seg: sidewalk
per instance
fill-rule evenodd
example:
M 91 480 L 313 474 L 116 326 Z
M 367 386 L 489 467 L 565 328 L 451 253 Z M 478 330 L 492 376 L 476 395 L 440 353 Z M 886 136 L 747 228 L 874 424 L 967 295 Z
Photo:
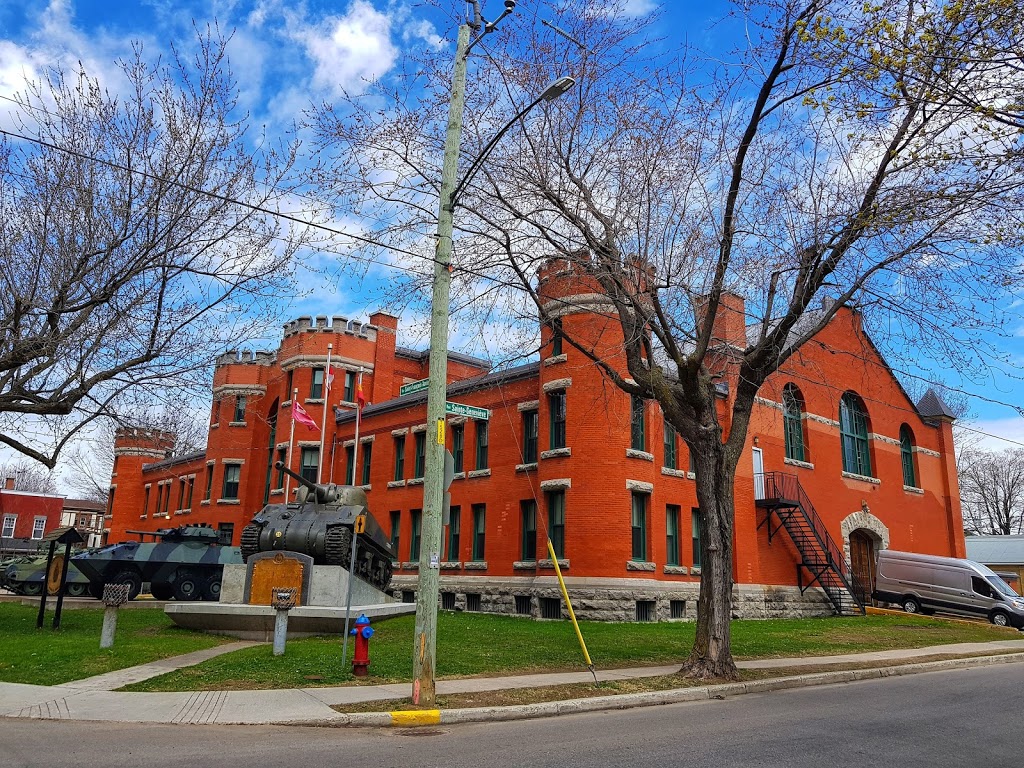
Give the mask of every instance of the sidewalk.
M 738 662 L 740 669 L 769 669 L 817 665 L 910 660 L 926 656 L 996 653 L 1005 654 L 860 670 L 846 670 L 730 684 L 508 707 L 423 712 L 344 714 L 333 711 L 330 706 L 409 697 L 410 684 L 276 690 L 169 693 L 124 693 L 114 689 L 254 644 L 239 642 L 52 687 L 0 683 L 0 717 L 33 718 L 96 721 L 201 724 L 411 725 L 511 719 L 705 699 L 744 693 L 849 681 L 892 675 L 987 664 L 1024 662 L 1024 639 L 979 643 L 969 643 L 823 657 L 785 658 Z M 493 678 L 473 678 L 437 681 L 438 695 L 592 682 L 590 671 Z M 630 679 L 670 674 L 678 665 L 597 671 L 599 681 Z

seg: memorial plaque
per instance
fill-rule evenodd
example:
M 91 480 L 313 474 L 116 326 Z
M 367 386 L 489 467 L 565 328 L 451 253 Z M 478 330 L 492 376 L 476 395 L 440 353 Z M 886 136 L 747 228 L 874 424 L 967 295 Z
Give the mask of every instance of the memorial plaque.
M 309 557 L 296 553 L 285 551 L 273 553 L 260 553 L 268 556 L 254 556 L 250 558 L 251 570 L 247 602 L 252 605 L 272 605 L 274 601 L 274 589 L 294 590 L 294 604 L 301 605 L 305 603 L 304 588 L 308 580 L 307 572 Z

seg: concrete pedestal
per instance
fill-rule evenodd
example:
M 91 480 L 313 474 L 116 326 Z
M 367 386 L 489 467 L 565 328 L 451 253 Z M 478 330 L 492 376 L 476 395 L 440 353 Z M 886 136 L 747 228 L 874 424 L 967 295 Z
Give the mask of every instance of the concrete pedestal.
M 271 605 L 246 605 L 244 601 L 247 565 L 225 565 L 219 602 L 168 603 L 164 611 L 177 625 L 214 634 L 226 635 L 248 640 L 273 641 L 276 612 Z M 314 566 L 309 593 L 304 605 L 297 606 L 289 611 L 287 634 L 288 639 L 325 634 L 341 634 L 344 630 L 346 615 L 345 605 L 350 573 L 339 566 Z M 415 613 L 415 604 L 400 602 L 356 577 L 353 582 L 351 615 L 353 619 L 363 613 L 376 622 L 389 617 Z

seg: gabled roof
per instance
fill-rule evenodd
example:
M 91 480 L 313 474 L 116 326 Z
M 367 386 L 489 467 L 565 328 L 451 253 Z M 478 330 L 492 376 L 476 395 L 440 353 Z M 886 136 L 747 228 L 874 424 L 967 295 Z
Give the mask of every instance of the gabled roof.
M 206 454 L 205 450 L 193 453 L 170 457 L 156 462 L 144 464 L 142 468 L 142 472 L 148 472 L 173 466 L 178 464 L 185 463 L 204 458 Z
M 1017 565 L 1024 564 L 1024 535 L 981 535 L 979 536 L 965 536 L 967 558 L 988 565 Z
M 540 362 L 530 363 L 450 383 L 447 388 L 447 396 L 450 397 L 488 388 L 495 385 L 507 384 L 539 375 Z M 367 405 L 362 412 L 363 418 L 426 402 L 427 390 L 417 392 L 394 398 L 378 404 Z M 336 411 L 336 423 L 341 424 L 355 420 L 355 410 Z

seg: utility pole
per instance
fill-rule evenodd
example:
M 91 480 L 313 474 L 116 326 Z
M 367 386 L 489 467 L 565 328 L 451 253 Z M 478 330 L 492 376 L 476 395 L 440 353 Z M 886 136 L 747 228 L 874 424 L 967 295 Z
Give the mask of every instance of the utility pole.
M 452 249 L 453 221 L 453 194 L 456 184 L 465 97 L 467 56 L 471 27 L 468 21 L 459 27 L 442 171 L 432 296 L 427 422 L 423 513 L 413 657 L 413 704 L 433 707 L 435 702 L 435 672 L 440 556 L 442 525 L 443 474 L 449 307 L 451 278 L 449 268 Z
M 435 703 L 436 636 L 441 552 L 445 452 L 445 418 L 449 308 L 451 279 L 450 264 L 453 242 L 453 215 L 459 194 L 472 179 L 496 144 L 506 132 L 539 103 L 556 99 L 572 87 L 575 81 L 570 77 L 559 78 L 501 129 L 474 160 L 460 183 L 456 183 L 465 98 L 467 55 L 475 44 L 486 35 L 494 31 L 499 23 L 515 9 L 515 0 L 505 0 L 503 13 L 492 22 L 486 22 L 480 13 L 479 0 L 469 0 L 474 19 L 459 26 L 441 181 L 433 282 L 427 406 L 427 425 L 424 476 L 424 495 L 413 660 L 413 704 L 432 708 Z M 478 35 L 471 43 L 470 36 L 474 30 Z

